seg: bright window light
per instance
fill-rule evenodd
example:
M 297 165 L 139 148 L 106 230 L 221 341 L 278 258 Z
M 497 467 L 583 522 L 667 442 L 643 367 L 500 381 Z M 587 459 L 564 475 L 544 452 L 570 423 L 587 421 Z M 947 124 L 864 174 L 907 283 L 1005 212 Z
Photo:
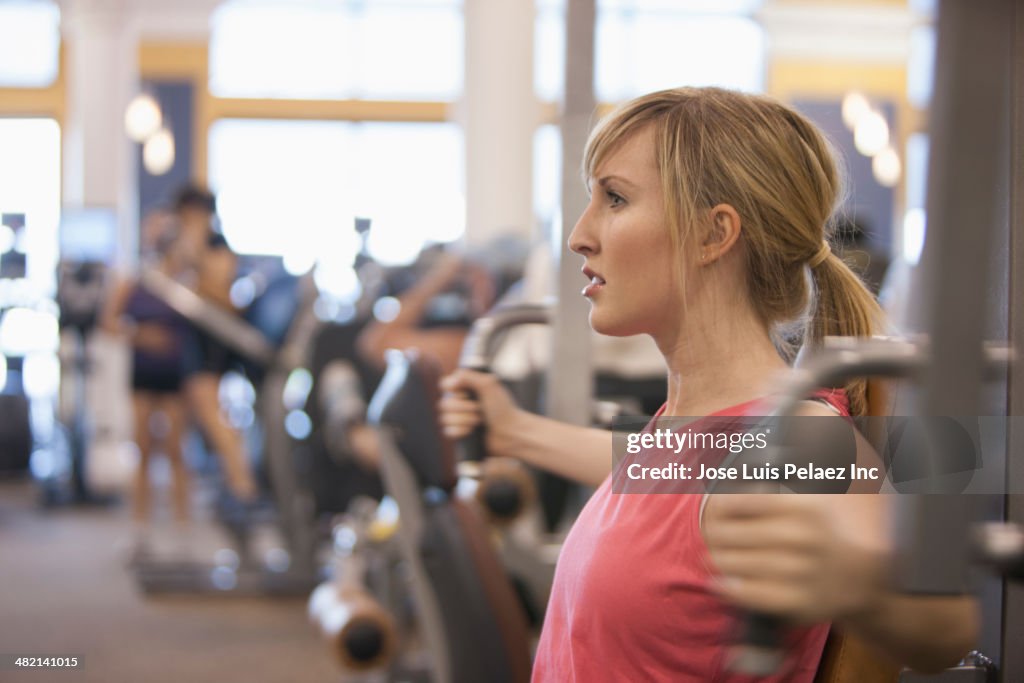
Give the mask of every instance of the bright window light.
M 714 85 L 754 92 L 763 90 L 765 45 L 762 28 L 750 17 L 762 5 L 762 0 L 598 0 L 595 73 L 595 92 L 600 101 L 618 101 L 659 89 L 688 85 L 695 86 Z M 537 16 L 535 26 L 535 91 L 542 100 L 559 100 L 564 87 L 564 64 L 565 0 L 537 0 Z M 731 46 L 726 53 L 720 49 L 722 43 Z
M 356 147 L 351 179 L 358 189 L 357 215 L 370 217 L 373 221 L 367 244 L 370 255 L 382 263 L 396 265 L 412 262 L 426 242 L 452 242 L 465 232 L 464 161 L 461 129 L 453 124 L 401 124 L 375 123 L 356 126 Z
M 910 38 L 910 52 L 907 69 L 907 97 L 911 104 L 920 109 L 926 109 L 931 99 L 934 76 L 936 45 L 936 33 L 933 26 L 918 26 L 912 30 Z
M 60 12 L 55 3 L 36 0 L 6 0 L 0 3 L 0 87 L 47 87 L 55 81 L 59 69 L 60 25 Z
M 923 250 L 926 234 L 926 215 L 924 210 L 920 208 L 915 208 L 907 211 L 904 217 L 903 230 L 902 257 L 908 264 L 915 265 L 919 262 Z
M 924 133 L 915 133 L 908 137 L 905 148 L 906 184 L 906 204 L 908 208 L 925 208 L 926 194 L 929 148 L 929 136 Z
M 0 321 L 0 351 L 9 356 L 23 356 L 38 351 L 56 352 L 59 346 L 58 318 L 52 314 L 25 308 L 11 308 L 6 311 Z
M 562 154 L 560 129 L 554 125 L 546 125 L 538 128 L 534 136 L 533 204 L 535 214 L 542 224 L 549 225 L 561 207 L 561 158 Z
M 60 128 L 54 119 L 0 119 L 0 213 L 25 213 L 25 225 L 19 244 L 27 254 L 26 277 L 38 294 L 52 294 L 56 288 L 55 270 L 58 258 L 58 228 L 60 217 L 61 160 L 60 145 Z
M 681 86 L 719 86 L 754 92 L 763 90 L 764 40 L 762 28 L 753 20 L 741 17 L 688 15 L 678 12 L 605 11 L 599 15 L 596 39 L 595 92 L 601 101 L 618 101 L 656 90 Z M 723 44 L 730 45 L 728 50 L 720 50 Z
M 374 123 L 221 120 L 212 127 L 210 137 L 210 183 L 218 192 L 218 204 L 224 234 L 231 247 L 239 253 L 279 255 L 292 263 L 317 264 L 317 283 L 330 283 L 340 296 L 352 289 L 351 267 L 360 244 L 354 228 L 355 216 L 368 217 L 373 221 L 368 248 L 373 256 L 385 264 L 410 263 L 426 242 L 448 242 L 459 238 L 465 230 L 464 169 L 462 133 L 456 124 Z
M 535 24 L 534 49 L 534 87 L 536 95 L 541 99 L 547 101 L 561 101 L 564 87 L 565 53 L 565 11 L 563 3 L 538 0 Z
M 356 96 L 371 99 L 390 98 L 452 100 L 462 95 L 464 67 L 463 22 L 461 8 L 453 6 L 411 6 L 367 7 L 361 19 Z
M 232 249 L 243 254 L 264 254 L 300 258 L 305 255 L 340 250 L 353 253 L 356 246 L 355 234 L 350 228 L 352 194 L 345 191 L 348 180 L 347 168 L 352 151 L 351 126 L 345 123 L 236 120 L 221 120 L 211 128 L 209 149 L 210 183 L 218 191 L 218 206 L 224 234 Z
M 370 2 L 353 0 L 330 2 L 312 0 L 254 1 L 235 0 L 221 5 L 212 17 L 210 52 L 210 88 L 218 96 L 312 99 L 323 98 L 420 99 L 452 100 L 461 93 L 463 68 L 463 20 L 461 3 L 453 0 Z
M 23 383 L 26 395 L 32 398 L 49 398 L 57 395 L 60 381 L 60 363 L 56 354 L 51 351 L 29 353 L 25 358 L 23 364 Z
M 763 0 L 598 0 L 599 6 L 603 9 L 621 9 L 645 11 L 670 11 L 676 13 L 731 15 L 752 13 L 763 4 Z

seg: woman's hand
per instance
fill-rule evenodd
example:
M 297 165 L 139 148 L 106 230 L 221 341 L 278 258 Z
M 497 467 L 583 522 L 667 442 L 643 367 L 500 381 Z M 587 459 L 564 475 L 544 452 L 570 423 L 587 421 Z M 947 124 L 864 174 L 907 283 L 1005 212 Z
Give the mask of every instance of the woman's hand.
M 887 592 L 887 570 L 890 560 L 885 498 L 877 495 L 723 494 L 711 496 L 705 509 L 703 529 L 712 560 L 720 575 L 720 591 L 727 600 L 741 607 L 803 621 L 855 619 L 874 609 Z
M 495 376 L 463 369 L 459 369 L 441 381 L 440 421 L 446 437 L 460 439 L 470 435 L 474 429 L 482 424 L 486 425 L 486 449 L 489 456 L 515 457 L 531 465 L 589 486 L 599 486 L 611 471 L 612 453 L 612 435 L 609 431 L 575 426 L 533 414 L 518 407 L 509 393 Z
M 494 375 L 464 369 L 460 369 L 442 379 L 440 387 L 444 393 L 440 402 L 440 420 L 445 436 L 455 440 L 467 437 L 482 423 L 487 427 L 487 449 L 489 454 L 515 456 L 515 435 L 520 431 L 518 426 L 525 414 L 515 403 L 510 394 Z

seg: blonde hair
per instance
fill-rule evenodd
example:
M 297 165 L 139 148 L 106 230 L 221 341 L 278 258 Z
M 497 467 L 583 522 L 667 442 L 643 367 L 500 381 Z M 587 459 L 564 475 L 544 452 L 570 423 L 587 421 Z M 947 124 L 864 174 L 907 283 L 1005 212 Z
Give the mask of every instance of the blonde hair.
M 584 179 L 591 179 L 602 162 L 626 140 L 642 128 L 652 127 L 670 235 L 678 255 L 696 236 L 694 230 L 709 226 L 709 209 L 721 203 L 732 205 L 740 217 L 749 299 L 783 357 L 791 361 L 800 345 L 819 345 L 825 336 L 870 336 L 880 324 L 882 314 L 873 296 L 846 264 L 827 249 L 828 239 L 835 230 L 834 215 L 843 197 L 843 181 L 836 159 L 823 135 L 799 113 L 770 98 L 715 88 L 682 88 L 652 93 L 628 102 L 600 122 L 589 137 L 583 159 Z M 846 386 L 853 415 L 866 411 L 865 382 L 859 379 Z

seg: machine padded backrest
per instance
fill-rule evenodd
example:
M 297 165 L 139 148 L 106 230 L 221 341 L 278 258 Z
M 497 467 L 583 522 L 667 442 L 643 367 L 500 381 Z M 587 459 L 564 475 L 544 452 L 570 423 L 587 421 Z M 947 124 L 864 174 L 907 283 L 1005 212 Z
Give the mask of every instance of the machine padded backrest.
M 370 422 L 389 426 L 393 430 L 397 447 L 412 469 L 421 488 L 437 488 L 450 493 L 457 483 L 455 450 L 452 443 L 441 436 L 436 407 L 441 396 L 438 386 L 440 371 L 436 364 L 410 351 L 404 352 L 393 351 L 388 354 L 388 368 L 369 406 L 368 415 Z
M 897 683 L 899 677 L 900 667 L 871 650 L 862 641 L 833 626 L 828 637 L 814 683 Z
M 828 636 L 814 683 L 894 683 L 898 680 L 900 667 L 868 648 L 862 641 L 834 626 Z M 870 377 L 867 390 L 867 415 L 876 417 L 890 414 L 892 409 L 893 381 Z M 878 442 L 875 434 L 865 434 L 869 442 L 877 448 Z M 870 427 L 878 422 L 868 422 Z
M 499 563 L 482 521 L 474 511 L 456 499 L 426 508 L 424 529 L 419 548 L 423 565 L 438 602 L 447 635 L 452 683 L 474 683 L 485 680 L 494 683 L 525 683 L 530 678 L 530 655 L 526 621 L 504 569 Z
M 441 437 L 437 413 L 439 371 L 436 365 L 412 352 L 393 352 L 388 356 L 388 369 L 367 411 L 371 422 L 385 428 L 384 436 L 395 447 L 384 452 L 385 479 L 401 510 L 400 534 L 408 538 L 414 575 L 425 578 L 416 588 L 427 605 L 436 605 L 426 617 L 440 619 L 438 631 L 444 631 L 444 642 L 435 646 L 444 649 L 446 683 L 526 683 L 530 675 L 529 641 L 525 615 L 479 515 L 451 495 L 455 480 L 455 455 L 451 443 Z M 403 481 L 414 484 L 419 490 L 411 490 Z

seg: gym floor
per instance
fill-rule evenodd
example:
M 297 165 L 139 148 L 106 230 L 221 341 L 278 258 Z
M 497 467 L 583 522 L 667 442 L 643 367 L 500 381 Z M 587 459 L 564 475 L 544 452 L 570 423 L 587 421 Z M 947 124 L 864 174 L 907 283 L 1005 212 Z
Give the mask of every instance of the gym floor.
M 30 670 L 0 670 L 0 681 L 71 681 L 93 683 L 171 683 L 200 682 L 293 683 L 342 681 L 322 641 L 307 620 L 305 600 L 219 597 L 144 597 L 137 589 L 124 557 L 132 529 L 126 507 L 40 509 L 36 491 L 29 481 L 0 481 L 0 654 L 84 656 L 83 667 L 76 671 Z

